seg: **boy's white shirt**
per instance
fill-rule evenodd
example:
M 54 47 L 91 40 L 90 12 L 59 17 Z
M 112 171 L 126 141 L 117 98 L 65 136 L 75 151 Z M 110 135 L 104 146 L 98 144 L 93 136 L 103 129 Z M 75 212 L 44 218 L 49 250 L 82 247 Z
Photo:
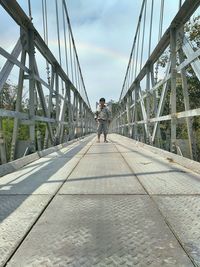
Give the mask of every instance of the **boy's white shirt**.
M 96 119 L 100 119 L 105 120 L 105 121 L 110 120 L 110 112 L 107 106 L 108 105 L 104 105 L 103 109 L 101 106 L 101 105 L 99 105 L 96 112 L 95 117 Z

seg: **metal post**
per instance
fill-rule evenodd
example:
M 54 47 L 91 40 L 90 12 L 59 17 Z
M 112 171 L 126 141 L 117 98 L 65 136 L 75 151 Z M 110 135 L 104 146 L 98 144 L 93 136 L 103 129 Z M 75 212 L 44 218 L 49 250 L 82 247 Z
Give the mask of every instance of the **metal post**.
M 151 139 L 150 132 L 149 128 L 150 128 L 149 122 L 150 116 L 150 92 L 149 94 L 150 88 L 150 71 L 151 69 L 149 65 L 148 64 L 146 71 L 147 71 L 146 78 L 146 113 L 147 119 L 146 126 L 147 124 L 147 129 L 149 136 L 147 136 L 147 138 L 146 143 L 148 144 L 150 143 L 151 145 Z
M 121 102 L 121 114 L 120 119 L 121 129 L 120 127 L 121 131 L 121 134 L 124 135 L 124 120 L 123 116 L 124 110 L 124 98 Z
M 41 134 L 40 130 L 37 130 L 37 147 L 38 151 L 41 151 L 42 150 L 41 141 Z
M 24 74 L 24 70 L 22 69 L 20 69 L 18 82 L 17 95 L 16 102 L 16 106 L 15 110 L 18 112 L 22 111 L 21 110 L 22 92 L 23 90 Z M 11 148 L 11 152 L 10 159 L 11 161 L 15 159 L 16 144 L 17 140 L 19 124 L 19 120 L 16 116 L 14 119 L 13 133 L 12 138 Z M 25 65 L 26 57 L 26 52 L 23 48 L 21 56 L 21 62 L 24 66 Z
M 45 117 L 49 117 L 49 113 L 46 103 L 45 99 L 44 94 L 41 83 L 37 81 L 36 80 L 37 90 L 39 97 L 43 113 L 44 113 Z M 48 129 L 51 142 L 53 142 L 53 134 L 52 127 L 50 123 L 51 122 L 47 122 L 47 125 Z M 35 74 L 39 76 L 39 74 L 36 62 L 35 60 Z M 37 100 L 37 95 L 36 98 Z
M 69 133 L 69 139 L 71 140 L 73 137 L 74 136 L 73 129 L 72 113 L 72 109 L 71 98 L 71 91 L 69 87 L 67 91 L 68 101 L 68 117 Z
M 60 110 L 60 106 L 59 91 L 59 77 L 56 71 L 55 87 L 55 92 L 56 96 L 55 94 L 56 102 L 56 120 L 58 124 Z
M 137 126 L 138 116 L 137 112 L 138 106 L 137 108 L 138 104 L 137 102 L 138 100 L 138 87 L 136 87 L 134 91 L 135 95 L 134 99 L 135 98 L 134 114 L 134 139 L 137 140 L 138 138 L 138 124 Z
M 121 112 L 122 108 L 121 103 L 120 101 L 119 113 L 118 120 L 118 133 L 121 134 L 122 134 L 121 127 L 122 123 L 121 116 Z
M 3 133 L 2 124 L 2 120 L 0 117 L 0 152 L 1 164 L 3 164 L 7 162 L 6 151 L 5 142 Z
M 141 87 L 142 86 L 138 85 L 138 90 L 140 99 L 139 102 L 140 100 L 141 111 L 144 123 L 143 125 L 144 125 L 143 129 L 145 138 L 144 139 L 144 140 L 146 143 L 148 139 L 149 141 L 149 134 L 148 123 L 146 110 L 144 102 L 143 94 L 142 93 Z
M 87 107 L 85 104 L 85 134 L 89 134 L 88 133 L 89 119 L 88 116 L 88 114 L 89 116 Z
M 59 143 L 62 143 L 63 141 L 64 130 L 64 126 L 63 124 L 66 110 L 66 106 L 67 92 L 67 87 L 65 83 L 65 88 L 64 95 L 63 99 L 61 99 L 60 111 L 59 118 L 59 126 L 57 127 L 57 131 L 56 135 L 58 138 L 59 139 Z
M 187 83 L 186 72 L 185 68 L 181 69 L 182 86 L 184 99 L 185 110 L 190 110 L 189 98 L 188 91 L 188 87 Z M 190 158 L 193 159 L 193 142 L 194 138 L 193 137 L 192 126 L 192 122 L 190 117 L 186 117 L 187 130 L 188 136 L 189 146 Z M 184 61 L 184 57 L 182 49 L 181 52 L 179 49 L 179 55 L 180 63 Z
M 51 115 L 53 107 L 52 99 L 53 95 L 54 86 L 54 82 L 55 76 L 54 69 L 52 66 L 51 71 L 51 78 L 50 85 L 51 89 L 49 93 L 48 106 L 48 115 L 50 119 L 51 117 Z M 49 134 L 48 126 L 46 126 L 45 134 L 44 143 L 44 148 L 45 150 L 48 146 Z
M 75 134 L 77 138 L 79 135 L 79 104 L 78 97 L 77 93 L 74 94 L 75 102 Z
M 171 152 L 175 152 L 176 146 L 176 125 L 177 121 L 176 116 L 176 30 L 175 28 L 171 28 L 170 31 L 170 47 L 171 53 L 170 57 L 171 61 L 171 94 L 170 98 L 171 106 L 171 116 L 172 114 L 171 123 L 171 149 L 170 147 Z
M 133 93 L 131 90 L 130 97 L 130 138 L 134 137 L 133 136 L 133 125 L 132 124 L 134 120 L 133 108 L 132 103 L 133 105 Z
M 59 126 L 59 120 L 60 106 L 59 99 L 60 101 L 59 96 L 59 77 L 56 69 L 55 78 L 55 101 L 56 105 L 55 103 L 56 107 L 56 129 L 54 139 L 55 139 L 54 141 L 54 145 L 58 144 L 59 136 L 57 136 L 57 134 Z
M 29 78 L 29 117 L 31 121 L 31 123 L 29 127 L 30 139 L 33 151 L 35 150 L 35 122 L 34 118 L 35 114 L 35 107 L 34 103 L 35 95 L 35 88 L 34 69 L 35 57 L 34 52 L 35 54 L 34 43 L 34 32 L 32 29 L 28 29 L 28 38 L 29 46 L 28 44 L 29 63 L 29 69 L 30 73 Z
M 82 137 L 83 133 L 83 108 L 82 104 L 83 106 L 82 100 L 83 99 L 79 98 L 79 108 L 80 106 L 79 112 L 80 126 L 80 134 Z
M 130 124 L 131 122 L 130 109 L 131 101 L 131 97 L 130 92 L 127 97 L 126 108 L 127 119 L 128 127 L 128 137 L 132 136 L 131 135 L 131 128 Z

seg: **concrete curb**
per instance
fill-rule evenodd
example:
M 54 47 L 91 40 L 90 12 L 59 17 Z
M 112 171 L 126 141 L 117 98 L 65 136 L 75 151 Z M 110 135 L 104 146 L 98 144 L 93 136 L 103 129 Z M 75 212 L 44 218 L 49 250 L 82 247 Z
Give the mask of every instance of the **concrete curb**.
M 138 141 L 132 139 L 124 136 L 119 135 L 124 138 L 128 141 L 132 141 L 136 146 L 145 148 L 152 152 L 161 156 L 172 162 L 178 163 L 178 164 L 195 172 L 200 174 L 200 163 L 190 159 L 184 157 L 161 149 L 156 147 L 151 146 Z

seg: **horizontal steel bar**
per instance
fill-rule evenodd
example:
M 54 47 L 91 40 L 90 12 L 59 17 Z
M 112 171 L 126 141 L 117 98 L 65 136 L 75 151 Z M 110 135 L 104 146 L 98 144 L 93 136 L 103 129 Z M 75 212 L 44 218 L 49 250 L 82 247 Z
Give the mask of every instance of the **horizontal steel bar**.
M 11 110 L 0 109 L 0 117 L 4 117 L 17 118 L 23 121 L 24 124 L 29 124 L 30 118 L 29 120 L 29 115 L 25 113 L 13 111 Z M 36 121 L 47 122 L 53 123 L 58 122 L 65 125 L 68 125 L 68 122 L 62 121 L 56 121 L 55 119 L 51 118 L 44 117 L 42 116 L 37 116 L 37 115 L 32 118 L 32 121 Z
M 55 119 L 51 118 L 44 117 L 42 116 L 37 116 L 37 115 L 33 117 L 33 120 L 37 121 L 46 122 L 54 123 L 57 121 Z
M 3 109 L 0 109 L 0 117 L 9 117 L 21 119 L 26 119 L 30 118 L 28 116 L 28 114 L 20 112 Z
M 165 121 L 170 120 L 173 118 L 171 117 L 179 119 L 192 117 L 196 116 L 200 116 L 200 108 L 198 108 L 196 109 L 180 112 L 175 114 L 171 114 L 163 116 L 161 116 L 157 118 L 152 118 L 148 120 L 145 121 L 145 120 L 134 122 L 129 123 L 131 124 L 126 124 L 119 126 L 121 127 L 130 125 L 141 124 L 151 123 Z

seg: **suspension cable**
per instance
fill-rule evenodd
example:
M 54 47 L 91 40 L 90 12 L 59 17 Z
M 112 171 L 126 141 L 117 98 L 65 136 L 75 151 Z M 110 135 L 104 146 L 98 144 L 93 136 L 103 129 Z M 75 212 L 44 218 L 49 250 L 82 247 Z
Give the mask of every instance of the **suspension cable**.
M 146 19 L 146 15 L 147 5 L 147 1 L 145 1 L 144 16 L 143 23 L 143 27 L 142 42 L 141 52 L 140 63 L 140 71 L 142 67 L 143 54 L 144 48 L 144 41 L 145 33 Z
M 46 34 L 45 21 L 45 16 L 44 12 L 45 14 L 44 9 L 44 0 L 42 0 L 42 17 L 43 21 L 42 19 L 43 23 L 43 30 L 44 40 L 46 44 Z
M 29 17 L 31 21 L 33 20 L 31 8 L 31 0 L 28 0 L 28 5 L 29 13 Z
M 142 17 L 144 6 L 146 0 L 143 0 L 141 8 L 139 17 L 137 26 L 136 31 L 134 38 L 133 44 L 131 50 L 131 52 L 128 64 L 126 71 L 126 72 L 124 80 L 122 87 L 121 94 L 120 93 L 120 97 L 119 101 L 120 99 L 121 101 L 122 95 L 124 92 L 125 84 L 127 77 L 131 60 L 136 43 L 137 37 L 137 36 L 139 29 L 140 24 Z
M 159 29 L 158 40 L 159 42 L 162 36 L 163 22 L 164 7 L 164 1 L 166 0 L 161 0 L 160 14 Z
M 69 28 L 69 24 L 68 26 L 69 40 L 70 55 L 71 70 L 72 84 L 74 81 L 73 68 L 72 53 L 71 37 L 70 29 Z
M 44 0 L 44 4 L 45 16 L 45 21 L 46 35 L 46 41 L 45 39 L 47 46 L 48 44 L 48 21 L 47 8 L 47 4 L 46 0 Z
M 57 0 L 55 0 L 56 10 L 56 14 L 57 28 L 57 37 L 58 41 L 59 55 L 59 62 L 61 67 L 62 67 L 61 56 L 61 51 L 60 38 L 59 23 L 58 11 L 58 7 Z
M 128 88 L 131 83 L 131 78 L 130 80 L 131 76 L 131 65 L 133 64 L 130 63 L 127 76 L 127 84 L 126 82 Z
M 84 95 L 86 99 L 85 100 L 90 108 L 91 108 L 90 105 L 88 97 L 85 86 L 83 78 L 81 69 L 77 53 L 75 44 L 73 36 L 70 22 L 68 13 L 66 4 L 65 0 L 63 0 L 63 1 L 65 12 L 67 19 L 69 30 L 71 34 L 71 38 L 74 49 L 77 62 L 78 66 L 78 67 L 80 74 L 81 79 L 84 92 Z
M 79 73 L 78 64 L 76 64 L 77 74 L 77 88 L 79 92 L 80 84 L 80 80 Z
M 179 0 L 179 10 L 181 8 L 182 4 L 182 0 Z
M 74 74 L 76 89 L 77 87 L 77 74 L 76 61 L 75 52 L 73 49 L 73 54 L 74 68 Z
M 134 48 L 132 56 L 132 61 L 131 68 L 130 72 L 131 70 L 131 82 L 133 82 L 133 76 L 135 65 L 135 55 L 136 49 Z
M 65 59 L 66 65 L 67 75 L 69 75 L 68 60 L 67 46 L 67 42 L 66 39 L 67 41 L 66 32 L 66 27 L 65 20 L 64 11 L 63 2 L 62 5 L 62 10 L 63 22 L 64 36 L 65 53 Z
M 166 0 L 161 0 L 160 11 L 159 27 L 158 38 L 158 42 L 159 42 L 162 36 L 163 21 L 164 7 L 164 1 Z M 155 81 L 157 84 L 158 76 L 158 72 L 159 64 L 157 61 L 155 69 Z
M 42 12 L 43 24 L 43 28 L 44 40 L 48 47 L 48 23 L 47 8 L 46 0 L 42 0 Z M 50 84 L 50 71 L 49 64 L 48 60 L 46 60 L 46 65 L 47 79 L 49 86 Z
M 140 37 L 140 24 L 139 27 L 137 41 L 136 56 L 135 72 L 135 77 L 133 78 L 136 78 L 138 67 L 138 57 L 139 51 Z
M 150 23 L 149 38 L 149 46 L 148 57 L 150 57 L 151 49 L 151 44 L 152 30 L 153 16 L 154 2 L 154 0 L 152 0 L 151 5 L 151 12 Z

